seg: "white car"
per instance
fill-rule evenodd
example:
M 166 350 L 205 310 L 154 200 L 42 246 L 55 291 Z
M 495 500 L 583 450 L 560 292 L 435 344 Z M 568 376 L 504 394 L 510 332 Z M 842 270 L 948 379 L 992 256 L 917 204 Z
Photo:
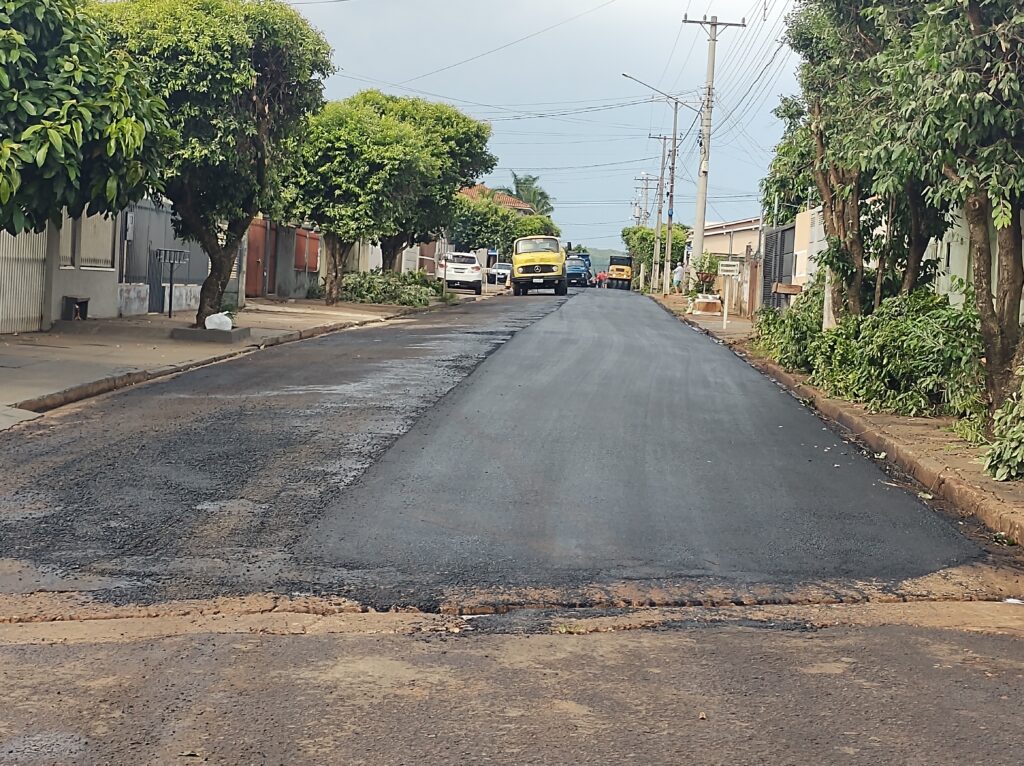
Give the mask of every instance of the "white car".
M 437 278 L 445 280 L 448 287 L 473 290 L 478 296 L 483 293 L 483 270 L 476 255 L 471 253 L 454 253 L 446 253 L 438 262 L 437 269 Z
M 494 284 L 507 287 L 509 285 L 512 272 L 512 263 L 498 262 L 488 270 L 488 276 L 487 280 L 489 284 Z

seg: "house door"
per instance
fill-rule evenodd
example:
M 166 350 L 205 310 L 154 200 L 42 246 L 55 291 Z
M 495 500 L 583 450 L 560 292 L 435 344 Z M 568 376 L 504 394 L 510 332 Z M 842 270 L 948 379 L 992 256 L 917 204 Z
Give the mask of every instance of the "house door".
M 26 233 L 15 237 L 0 231 L 0 334 L 37 331 L 42 330 L 47 233 Z

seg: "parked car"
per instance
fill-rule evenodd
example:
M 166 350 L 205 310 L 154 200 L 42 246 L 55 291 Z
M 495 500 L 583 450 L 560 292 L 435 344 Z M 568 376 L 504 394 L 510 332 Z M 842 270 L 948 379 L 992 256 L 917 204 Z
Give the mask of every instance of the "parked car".
M 592 277 L 589 267 L 584 259 L 575 257 L 569 257 L 566 261 L 566 269 L 569 286 L 589 287 L 591 283 Z
M 449 288 L 473 290 L 478 296 L 483 293 L 483 270 L 476 255 L 471 253 L 448 253 L 438 262 L 437 271 L 437 279 L 444 279 Z
M 488 270 L 487 279 L 489 284 L 508 286 L 512 271 L 512 263 L 497 263 Z

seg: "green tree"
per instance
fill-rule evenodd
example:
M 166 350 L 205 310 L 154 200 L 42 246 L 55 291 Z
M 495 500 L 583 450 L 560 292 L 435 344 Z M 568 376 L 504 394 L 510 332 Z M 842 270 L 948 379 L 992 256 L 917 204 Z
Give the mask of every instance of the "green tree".
M 649 276 L 652 272 L 652 267 L 655 249 L 656 233 L 654 229 L 646 226 L 634 226 L 623 228 L 621 236 L 628 253 L 634 258 L 634 272 L 639 276 L 640 265 L 643 264 L 645 274 Z M 689 232 L 688 226 L 675 225 L 673 232 L 673 252 L 676 259 L 684 252 Z M 666 238 L 663 230 L 662 243 L 662 258 L 665 254 Z
M 460 194 L 455 201 L 455 211 L 449 233 L 451 241 L 456 250 L 465 252 L 493 248 L 506 257 L 511 254 L 511 246 L 516 237 L 517 215 L 487 198 L 472 200 Z
M 890 130 L 902 133 L 902 143 L 923 152 L 937 174 L 930 191 L 937 202 L 963 207 L 968 222 L 974 293 L 984 342 L 987 385 L 991 408 L 997 409 L 1018 386 L 1015 375 L 1024 363 L 1020 317 L 1024 274 L 1022 218 L 1024 208 L 1024 88 L 1020 87 L 1024 77 L 1024 9 L 1018 0 L 935 0 L 923 4 L 923 11 L 908 30 L 894 10 L 876 9 L 876 15 L 892 45 L 883 80 L 899 107 L 891 117 Z
M 322 105 L 323 80 L 332 70 L 330 49 L 323 37 L 298 12 L 277 0 L 126 0 L 100 6 L 113 22 L 114 47 L 127 49 L 138 59 L 166 101 L 175 138 L 163 179 L 165 193 L 173 205 L 177 227 L 182 236 L 200 243 L 210 260 L 210 273 L 201 290 L 197 324 L 219 309 L 239 248 L 256 213 L 272 208 L 282 147 L 305 119 Z
M 561 229 L 553 222 L 551 218 L 545 215 L 533 215 L 525 216 L 515 215 L 515 238 L 534 236 L 550 236 L 561 237 Z
M 0 227 L 12 234 L 45 228 L 47 221 L 59 222 L 65 207 L 71 216 L 115 212 L 142 196 L 160 169 L 162 153 L 160 146 L 165 117 L 163 102 L 151 92 L 146 79 L 128 52 L 108 47 L 103 21 L 77 0 L 9 0 L 0 7 Z
M 513 183 L 511 187 L 499 187 L 494 190 L 508 194 L 530 205 L 537 215 L 550 216 L 554 211 L 553 200 L 550 196 L 539 184 L 540 178 L 535 175 L 521 175 L 511 172 Z
M 820 204 L 817 192 L 813 191 L 816 181 L 813 172 L 815 158 L 806 105 L 801 96 L 786 96 L 772 112 L 783 124 L 783 134 L 774 151 L 767 175 L 761 182 L 762 208 L 765 212 L 765 223 L 769 226 L 781 226 L 793 221 L 800 210 Z
M 328 302 L 336 301 L 342 286 L 341 279 L 349 255 L 358 241 L 378 241 L 396 234 L 404 221 L 414 214 L 423 190 L 438 182 L 439 172 L 438 162 L 421 131 L 390 114 L 381 114 L 351 99 L 327 104 L 322 111 L 312 117 L 304 133 L 293 142 L 294 161 L 284 191 L 292 201 L 289 205 L 297 216 L 315 222 L 324 231 L 327 271 L 326 295 Z
M 380 238 L 384 270 L 394 270 L 400 253 L 409 246 L 435 238 L 451 224 L 455 209 L 457 192 L 476 183 L 477 179 L 493 169 L 496 159 L 486 148 L 492 132 L 487 124 L 473 119 L 451 106 L 419 99 L 386 95 L 370 89 L 352 98 L 354 104 L 391 117 L 419 131 L 437 166 L 437 176 L 431 183 L 417 188 L 418 204 L 404 210 L 405 214 L 396 223 L 395 232 Z

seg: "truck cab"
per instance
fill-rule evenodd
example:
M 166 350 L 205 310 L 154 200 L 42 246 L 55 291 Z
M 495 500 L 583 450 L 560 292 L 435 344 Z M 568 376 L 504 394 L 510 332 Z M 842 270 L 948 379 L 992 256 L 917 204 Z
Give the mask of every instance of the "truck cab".
M 633 268 L 633 259 L 629 256 L 624 256 L 616 255 L 611 257 L 608 273 L 607 283 L 607 287 L 614 289 L 632 290 Z
M 547 236 L 532 236 L 517 239 L 513 245 L 512 266 L 512 282 L 513 294 L 517 296 L 526 295 L 530 290 L 545 289 L 553 289 L 556 295 L 565 295 L 569 292 L 566 268 L 566 253 L 557 237 Z

